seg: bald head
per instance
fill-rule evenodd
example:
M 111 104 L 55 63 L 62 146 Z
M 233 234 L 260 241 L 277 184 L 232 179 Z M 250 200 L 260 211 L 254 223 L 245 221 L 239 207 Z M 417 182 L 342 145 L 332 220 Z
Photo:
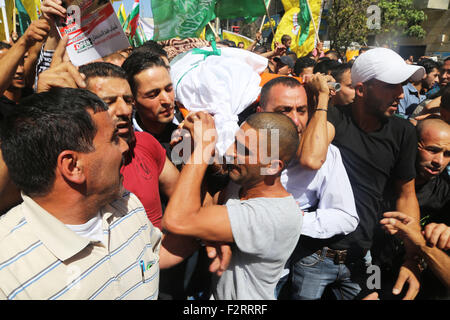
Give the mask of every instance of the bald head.
M 418 145 L 418 151 L 416 164 L 418 179 L 423 183 L 439 175 L 446 168 L 450 161 L 450 125 L 440 119 L 433 118 L 420 121 L 417 125 Z
M 450 125 L 441 119 L 437 118 L 433 118 L 429 119 L 426 119 L 419 121 L 416 127 L 417 132 L 417 136 L 419 141 L 427 137 L 432 136 L 440 136 L 444 137 L 446 136 L 450 136 Z
M 272 130 L 278 130 L 279 142 L 279 158 L 286 164 L 290 161 L 295 154 L 299 145 L 299 139 L 296 126 L 290 118 L 283 114 L 268 112 L 260 112 L 251 115 L 245 122 L 254 129 L 266 129 L 268 133 L 267 140 L 267 146 L 270 151 L 271 149 L 271 144 L 270 146 Z

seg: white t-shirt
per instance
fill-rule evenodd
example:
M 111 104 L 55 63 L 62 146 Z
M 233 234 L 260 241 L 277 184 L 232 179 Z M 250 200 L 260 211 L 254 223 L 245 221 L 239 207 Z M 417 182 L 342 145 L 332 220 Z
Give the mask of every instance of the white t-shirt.
M 67 227 L 79 235 L 79 236 L 87 238 L 96 242 L 103 242 L 104 238 L 102 227 L 102 218 L 99 212 L 96 216 L 84 224 L 78 225 L 72 225 L 66 224 Z

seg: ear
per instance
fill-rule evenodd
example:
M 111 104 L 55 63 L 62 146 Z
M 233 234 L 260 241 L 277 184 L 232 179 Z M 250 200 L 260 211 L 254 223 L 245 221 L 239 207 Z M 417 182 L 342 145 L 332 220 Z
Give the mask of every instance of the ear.
M 70 150 L 65 150 L 60 153 L 57 159 L 57 169 L 64 178 L 73 183 L 78 184 L 83 184 L 86 180 L 84 169 L 83 165 L 78 153 L 74 151 Z
M 355 85 L 355 94 L 360 97 L 363 97 L 364 95 L 364 86 L 362 82 L 360 82 Z
M 284 162 L 281 160 L 271 160 L 270 164 L 265 168 L 264 167 L 266 176 L 267 175 L 274 176 L 280 174 L 284 167 Z
M 256 108 L 256 112 L 263 112 L 263 110 L 259 104 Z

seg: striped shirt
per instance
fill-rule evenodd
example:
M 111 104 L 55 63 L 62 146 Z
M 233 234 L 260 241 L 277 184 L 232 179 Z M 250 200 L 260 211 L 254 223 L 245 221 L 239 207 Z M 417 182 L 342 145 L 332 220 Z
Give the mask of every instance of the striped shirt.
M 161 233 L 159 229 L 152 226 L 141 203 L 134 194 L 127 192 L 121 198 L 100 209 L 104 241 L 100 242 L 81 237 L 67 227 L 26 195 L 22 195 L 24 202 L 10 210 L 0 221 L 0 299 L 84 299 L 157 299 L 159 280 L 159 253 L 161 242 Z

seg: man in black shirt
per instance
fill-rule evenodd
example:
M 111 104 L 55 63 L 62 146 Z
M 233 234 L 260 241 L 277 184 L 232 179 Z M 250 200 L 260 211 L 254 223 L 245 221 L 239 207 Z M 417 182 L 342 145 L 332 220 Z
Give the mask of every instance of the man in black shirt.
M 355 89 L 355 101 L 347 107 L 337 107 L 328 109 L 329 91 L 326 77 L 317 75 L 307 82 L 312 84 L 320 82 L 316 111 L 303 135 L 301 145 L 301 164 L 312 169 L 319 169 L 325 159 L 328 144 L 332 143 L 339 148 L 353 189 L 357 211 L 360 218 L 360 224 L 354 232 L 344 237 L 328 239 L 328 241 L 317 241 L 313 238 L 303 244 L 313 252 L 320 250 L 325 253 L 322 260 L 332 259 L 334 276 L 329 274 L 329 269 L 317 269 L 318 275 L 327 273 L 329 283 L 334 283 L 336 279 L 347 282 L 350 293 L 343 297 L 347 299 L 366 295 L 373 287 L 368 288 L 369 282 L 364 280 L 370 275 L 364 267 L 364 259 L 371 247 L 375 229 L 380 228 L 379 221 L 382 217 L 382 200 L 384 191 L 389 182 L 392 181 L 396 196 L 396 209 L 419 220 L 419 209 L 414 187 L 415 175 L 414 163 L 417 144 L 414 128 L 408 121 L 392 116 L 403 94 L 401 83 L 410 78 L 419 79 L 425 74 L 422 67 L 407 65 L 401 57 L 390 49 L 376 48 L 366 52 L 359 57 L 352 66 L 352 84 Z M 408 249 L 408 255 L 399 271 L 398 278 L 393 290 L 393 294 L 399 294 L 407 281 L 409 287 L 404 299 L 414 299 L 419 288 L 417 263 Z M 304 278 L 305 286 L 310 279 Z M 346 279 L 340 279 L 343 275 L 347 274 Z
M 450 160 L 450 125 L 440 119 L 426 119 L 419 122 L 416 127 L 419 141 L 416 165 L 417 172 L 416 185 L 416 192 L 420 208 L 421 220 L 422 227 L 432 223 L 450 225 L 450 179 L 446 168 L 449 164 Z M 421 278 L 421 284 L 422 288 L 417 299 L 444 299 L 448 300 L 450 297 L 450 289 L 428 268 L 423 271 Z
M 445 169 L 450 161 L 450 125 L 439 119 L 429 119 L 418 121 L 416 128 L 418 140 L 416 167 L 417 176 L 415 182 L 416 193 L 420 209 L 421 224 L 424 228 L 429 223 L 450 225 L 450 179 Z M 371 252 L 381 258 L 377 261 L 386 279 L 391 270 L 396 269 L 400 257 L 404 255 L 403 245 L 398 239 L 378 229 Z M 449 291 L 431 271 L 427 269 L 421 274 L 421 290 L 417 299 L 433 299 L 450 298 Z M 395 199 L 388 199 L 386 201 L 386 207 L 384 211 L 395 211 Z

